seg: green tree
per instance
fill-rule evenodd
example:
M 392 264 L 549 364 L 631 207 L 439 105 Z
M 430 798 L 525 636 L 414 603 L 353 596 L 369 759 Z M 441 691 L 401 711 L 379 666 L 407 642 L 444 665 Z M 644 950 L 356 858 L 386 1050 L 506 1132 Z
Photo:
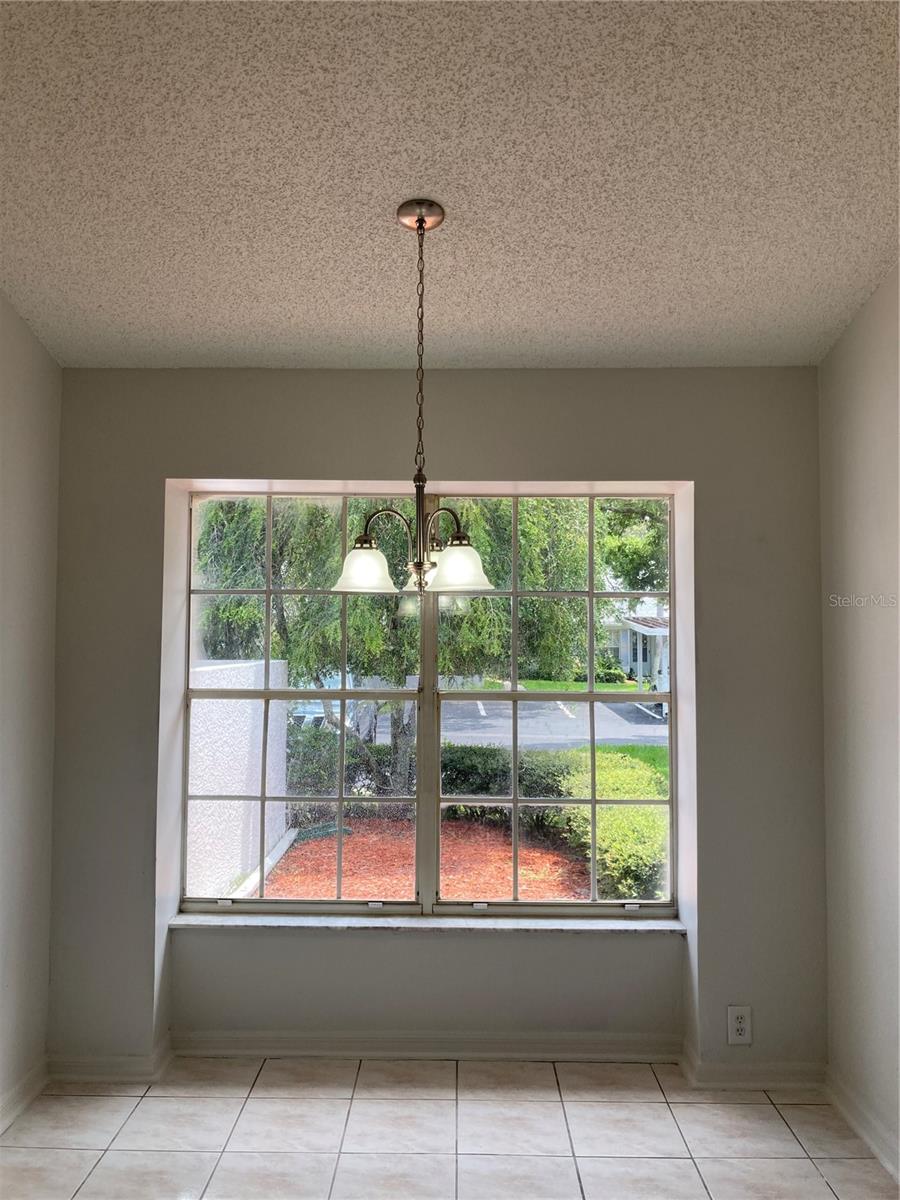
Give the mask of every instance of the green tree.
M 597 504 L 595 514 L 595 553 L 602 582 L 598 590 L 665 591 L 668 587 L 668 504 L 664 499 L 607 499 Z
M 340 571 L 342 555 L 340 501 L 277 497 L 272 500 L 271 561 L 271 656 L 286 663 L 288 685 L 319 689 L 327 726 L 340 728 L 340 706 L 327 698 L 341 671 L 341 597 L 327 593 Z M 266 577 L 266 500 L 251 497 L 202 500 L 195 511 L 195 584 L 208 589 L 263 589 Z M 523 498 L 518 505 L 519 586 L 528 590 L 584 590 L 587 585 L 588 502 L 577 498 Z M 347 596 L 347 670 L 352 681 L 403 687 L 419 670 L 419 630 L 415 597 Z M 667 586 L 665 501 L 615 500 L 596 503 L 597 558 L 627 591 Z M 565 681 L 586 677 L 587 649 L 583 600 L 551 602 L 520 600 L 520 677 Z M 438 652 L 439 674 L 480 678 L 506 675 L 509 669 L 510 601 L 503 597 L 475 598 L 464 611 L 442 612 Z M 352 754 L 386 790 L 395 779 L 398 793 L 405 791 L 414 759 L 414 706 L 384 702 L 365 732 L 350 730 L 355 739 Z M 228 595 L 205 602 L 199 625 L 205 654 L 213 660 L 261 657 L 265 639 L 265 607 L 259 596 Z M 512 502 L 507 498 L 464 498 L 447 502 L 456 507 L 491 579 L 500 589 L 509 588 L 512 562 Z M 399 588 L 407 583 L 408 544 L 401 524 L 389 518 L 379 518 L 373 528 Z M 367 513 L 390 503 L 412 519 L 413 501 L 355 498 L 348 500 L 348 541 L 361 530 Z M 374 756 L 374 728 L 386 707 L 391 725 L 391 764 Z M 316 589 L 324 594 L 284 595 L 281 588 Z M 441 534 L 449 533 L 450 518 L 441 517 Z M 414 615 L 403 615 L 411 600 Z

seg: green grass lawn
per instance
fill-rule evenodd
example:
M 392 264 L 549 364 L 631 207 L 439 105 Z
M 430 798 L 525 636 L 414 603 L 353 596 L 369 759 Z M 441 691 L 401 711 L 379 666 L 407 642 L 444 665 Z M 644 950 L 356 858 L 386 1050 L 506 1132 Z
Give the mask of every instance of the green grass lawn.
M 570 692 L 585 692 L 587 684 L 583 682 L 574 681 L 532 680 L 519 680 L 520 689 L 531 691 Z M 626 681 L 622 683 L 604 683 L 598 684 L 596 690 L 607 692 L 634 692 L 637 688 L 637 681 Z M 472 690 L 504 690 L 504 683 L 500 680 L 487 677 L 479 689 L 473 686 Z

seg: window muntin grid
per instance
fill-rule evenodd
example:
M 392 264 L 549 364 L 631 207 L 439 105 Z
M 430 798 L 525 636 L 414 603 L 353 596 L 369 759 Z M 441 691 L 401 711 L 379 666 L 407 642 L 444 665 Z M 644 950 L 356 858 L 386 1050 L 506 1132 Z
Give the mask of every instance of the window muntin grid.
M 590 815 L 589 897 L 571 894 L 563 903 L 583 907 L 605 907 L 617 900 L 623 905 L 674 904 L 673 849 L 674 800 L 672 652 L 669 620 L 672 553 L 672 505 L 670 496 L 622 497 L 510 496 L 512 564 L 509 585 L 489 594 L 496 602 L 508 598 L 511 608 L 509 681 L 501 699 L 495 689 L 459 689 L 438 678 L 439 737 L 443 748 L 448 715 L 468 703 L 504 716 L 497 748 L 508 752 L 508 770 L 496 763 L 484 789 L 466 787 L 457 770 L 451 770 L 449 787 L 441 751 L 439 797 L 442 835 L 448 828 L 445 814 L 454 807 L 484 808 L 492 822 L 505 831 L 508 817 L 512 882 L 509 896 L 502 898 L 514 908 L 524 899 L 531 905 L 542 903 L 521 892 L 519 850 L 528 816 L 540 808 L 576 813 L 582 826 L 585 812 Z M 634 812 L 636 825 L 653 813 L 665 818 L 665 864 L 660 881 L 662 895 L 606 895 L 602 882 L 609 813 L 617 807 L 622 815 Z M 567 606 L 576 617 L 576 639 L 585 631 L 585 681 L 554 690 L 552 681 L 521 679 L 523 615 L 533 604 Z M 610 512 L 622 512 L 649 501 L 665 520 L 664 551 L 652 565 L 665 587 L 626 590 L 605 554 L 600 530 Z M 586 741 L 585 768 L 566 793 L 523 786 L 523 767 L 530 753 L 526 719 L 545 707 L 556 706 L 587 735 L 569 740 Z M 584 563 L 571 562 L 567 568 L 523 570 L 521 517 L 537 510 L 549 499 L 573 515 L 577 505 L 583 506 L 586 551 Z M 610 642 L 609 626 L 619 630 L 619 643 L 635 674 L 626 690 L 613 690 L 596 676 Z M 486 903 L 496 911 L 499 895 L 462 895 L 456 878 L 447 892 L 442 883 L 444 871 L 439 863 L 439 906 Z M 642 735 L 626 728 L 636 718 L 648 720 Z M 622 746 L 637 752 L 633 763 L 622 763 Z M 618 770 L 612 771 L 610 759 L 618 759 Z M 627 709 L 631 722 L 622 721 Z M 456 496 L 442 502 L 456 504 Z
M 632 704 L 619 693 L 605 689 L 594 673 L 601 649 L 607 650 L 608 634 L 601 632 L 600 606 L 608 603 L 637 611 L 645 602 L 668 606 L 670 589 L 627 590 L 599 585 L 610 581 L 596 543 L 598 512 L 607 501 L 638 502 L 645 499 L 665 507 L 668 532 L 666 542 L 667 572 L 671 570 L 672 509 L 670 496 L 649 495 L 645 497 L 567 496 L 557 498 L 587 506 L 587 578 L 549 578 L 546 583 L 579 583 L 587 586 L 546 588 L 524 586 L 520 571 L 519 506 L 555 498 L 549 493 L 538 496 L 465 496 L 464 502 L 508 505 L 512 527 L 511 560 L 508 574 L 494 572 L 491 576 L 506 585 L 489 594 L 494 601 L 507 600 L 510 610 L 510 658 L 505 702 L 512 707 L 510 785 L 505 801 L 510 807 L 510 835 L 514 880 L 509 902 L 514 910 L 535 906 L 549 911 L 559 907 L 607 911 L 640 902 L 642 906 L 672 904 L 674 895 L 672 819 L 674 784 L 670 765 L 665 796 L 660 794 L 658 786 L 644 796 L 620 787 L 614 795 L 604 793 L 604 772 L 596 768 L 604 745 L 596 714 L 610 705 Z M 258 566 L 255 558 L 248 569 L 231 580 L 236 588 L 191 586 L 191 605 L 212 595 L 260 597 L 265 610 L 263 681 L 260 688 L 225 689 L 225 698 L 260 699 L 263 705 L 263 746 L 269 741 L 268 724 L 279 704 L 322 701 L 324 690 L 328 702 L 338 714 L 340 763 L 344 763 L 348 706 L 364 700 L 382 703 L 397 701 L 415 704 L 420 673 L 387 687 L 352 687 L 354 681 L 348 674 L 347 604 L 357 597 L 337 596 L 321 585 L 327 580 L 324 571 L 317 577 L 272 578 L 273 508 L 294 501 L 319 503 L 340 509 L 340 555 L 346 552 L 349 522 L 351 537 L 361 514 L 347 511 L 351 505 L 362 512 L 372 507 L 376 497 L 316 497 L 299 493 L 291 497 L 268 495 L 247 498 L 265 504 L 264 587 L 248 587 Z M 590 898 L 545 903 L 528 895 L 529 888 L 519 889 L 520 813 L 539 807 L 590 810 L 591 868 Z M 598 893 L 596 864 L 598 815 L 615 808 L 659 807 L 663 801 L 668 813 L 668 858 L 669 890 L 658 900 L 642 897 L 604 897 L 602 887 Z M 520 784 L 521 764 L 528 747 L 519 748 L 520 714 L 539 704 L 574 706 L 587 712 L 590 733 L 588 747 L 590 795 L 534 796 L 524 794 Z M 587 670 L 581 690 L 561 693 L 540 685 L 531 691 L 520 677 L 519 645 L 519 608 L 522 600 L 583 602 L 585 610 Z M 287 602 L 310 603 L 317 599 L 324 605 L 340 607 L 340 678 L 332 672 L 322 686 L 278 686 L 286 681 L 273 677 L 271 648 L 273 595 Z M 343 809 L 351 799 L 346 793 L 346 771 L 338 766 L 336 785 L 312 794 L 275 795 L 271 788 L 270 772 L 264 762 L 260 768 L 260 785 L 256 794 L 241 794 L 239 801 L 258 806 L 257 846 L 263 892 L 235 898 L 253 903 L 265 898 L 266 862 L 270 845 L 267 805 L 284 804 L 295 807 L 338 804 L 335 820 L 337 839 L 337 882 L 334 896 L 296 896 L 299 902 L 344 906 L 340 878 L 343 853 Z M 426 840 L 434 845 L 432 875 L 440 878 L 440 830 L 442 816 L 455 798 L 441 789 L 440 751 L 442 706 L 464 698 L 485 705 L 499 702 L 497 692 L 481 694 L 475 689 L 458 692 L 435 677 L 431 697 L 419 696 L 425 719 L 418 722 L 417 750 L 431 725 L 437 778 L 430 788 L 420 775 L 417 791 L 429 800 L 436 792 L 434 835 Z M 641 698 L 639 703 L 663 710 L 670 749 L 673 695 L 669 679 L 673 666 L 667 653 L 666 689 Z M 421 643 L 436 646 L 441 610 L 437 597 L 426 597 L 421 614 Z M 437 907 L 449 910 L 455 905 L 482 907 L 480 896 L 442 898 L 439 885 L 431 890 Z M 191 802 L 235 804 L 235 795 L 224 791 L 218 796 L 186 794 L 186 828 L 190 827 Z M 189 679 L 188 703 L 217 697 L 221 691 Z M 418 798 L 398 796 L 366 796 L 368 803 L 414 806 Z M 629 629 L 627 643 L 645 648 L 641 661 L 647 658 L 647 637 Z M 353 901 L 398 903 L 397 896 L 363 897 L 356 886 Z M 497 804 L 499 798 L 477 792 L 466 798 L 473 803 Z M 408 899 L 429 910 L 428 898 L 418 888 Z M 229 898 L 225 895 L 200 895 L 192 893 L 199 901 Z M 209 496 L 192 496 L 194 509 Z M 397 584 L 405 582 L 393 562 Z M 186 848 L 186 877 L 190 858 L 190 847 Z M 496 911 L 501 900 L 499 896 L 489 907 Z M 284 586 L 305 580 L 308 586 Z M 190 763 L 190 746 L 186 747 L 186 763 Z M 472 594 L 475 604 L 486 598 Z M 433 854 L 426 846 L 426 859 Z M 267 905 L 279 903 L 269 898 Z M 420 868 L 423 855 L 419 847 Z

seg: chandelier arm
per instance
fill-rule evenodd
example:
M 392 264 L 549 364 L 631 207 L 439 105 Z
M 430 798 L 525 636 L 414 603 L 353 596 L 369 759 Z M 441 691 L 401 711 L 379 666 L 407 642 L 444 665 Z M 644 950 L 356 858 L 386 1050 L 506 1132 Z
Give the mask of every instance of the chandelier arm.
M 445 506 L 440 506 L 433 511 L 427 519 L 425 531 L 426 537 L 426 544 L 428 544 L 432 535 L 432 527 L 435 521 L 439 518 L 441 514 L 446 514 L 452 517 L 455 525 L 454 532 L 455 536 L 459 537 L 463 535 L 463 530 L 461 521 L 456 511 L 449 507 Z
M 413 559 L 413 533 L 409 520 L 395 508 L 386 507 L 377 510 L 367 515 L 364 527 L 363 538 L 370 538 L 370 525 L 378 516 L 390 516 L 399 520 L 404 527 L 407 537 L 409 561 Z

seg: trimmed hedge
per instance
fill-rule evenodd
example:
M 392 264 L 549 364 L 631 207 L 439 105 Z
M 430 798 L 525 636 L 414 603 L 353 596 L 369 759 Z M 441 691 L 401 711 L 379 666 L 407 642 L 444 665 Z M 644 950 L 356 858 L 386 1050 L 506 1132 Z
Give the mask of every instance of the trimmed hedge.
M 663 805 L 598 805 L 596 828 L 599 896 L 608 899 L 661 899 L 667 892 L 668 811 Z M 549 801 L 547 805 L 523 805 L 519 808 L 521 829 L 530 836 L 565 842 L 571 851 L 590 857 L 591 827 L 589 807 L 576 798 L 589 794 L 590 758 L 587 748 L 562 751 L 523 751 L 520 757 L 520 794 Z M 510 796 L 511 753 L 506 747 L 443 744 L 441 748 L 442 791 L 445 797 L 460 796 L 460 802 L 446 806 L 444 817 L 500 825 L 507 823 L 510 810 L 465 799 L 471 796 L 502 798 Z M 597 771 L 598 795 L 610 799 L 665 799 L 668 794 L 668 752 L 665 746 L 598 746 Z M 346 793 L 359 796 L 415 794 L 415 751 L 398 760 L 391 746 L 346 739 Z M 288 782 L 291 793 L 334 795 L 338 765 L 338 732 L 332 727 L 292 726 L 288 726 Z

